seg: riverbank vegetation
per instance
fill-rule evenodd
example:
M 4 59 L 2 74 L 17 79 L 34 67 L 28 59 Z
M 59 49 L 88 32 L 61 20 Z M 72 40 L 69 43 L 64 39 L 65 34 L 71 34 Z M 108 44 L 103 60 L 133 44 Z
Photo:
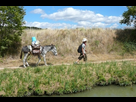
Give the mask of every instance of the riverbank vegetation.
M 133 61 L 127 61 L 117 62 L 113 61 L 111 62 L 95 63 L 91 63 L 67 65 L 50 66 L 44 67 L 46 66 L 40 67 L 34 67 L 36 68 L 31 67 L 19 69 L 9 69 L 5 68 L 5 69 L 0 71 L 0 96 L 4 96 L 9 97 L 13 96 L 14 97 L 19 96 L 17 97 L 36 95 L 46 95 L 59 94 L 74 93 L 86 90 L 96 86 L 97 85 L 103 85 L 101 86 L 107 85 L 114 84 L 122 86 L 132 85 L 136 83 L 136 66 L 135 68 L 136 63 Z

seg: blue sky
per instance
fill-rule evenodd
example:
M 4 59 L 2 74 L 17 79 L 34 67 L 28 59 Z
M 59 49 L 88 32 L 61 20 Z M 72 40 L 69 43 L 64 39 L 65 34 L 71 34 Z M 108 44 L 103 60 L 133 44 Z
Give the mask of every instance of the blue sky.
M 24 6 L 25 12 L 26 10 L 26 15 L 25 15 L 24 20 L 26 23 L 25 25 L 27 26 L 31 26 L 43 28 L 50 28 L 54 29 L 59 28 L 75 28 L 79 27 L 90 28 L 96 27 L 103 28 L 123 28 L 128 27 L 124 24 L 121 25 L 119 22 L 122 18 L 122 13 L 123 15 L 124 11 L 127 11 L 127 7 L 125 6 Z

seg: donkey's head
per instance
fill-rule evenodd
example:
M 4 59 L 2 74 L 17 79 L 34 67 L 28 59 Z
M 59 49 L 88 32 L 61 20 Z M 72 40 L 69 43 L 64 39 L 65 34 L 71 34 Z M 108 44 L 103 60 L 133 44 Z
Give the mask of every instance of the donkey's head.
M 55 46 L 56 45 L 51 44 L 51 49 L 50 52 L 51 50 L 56 57 L 57 55 L 57 50 Z

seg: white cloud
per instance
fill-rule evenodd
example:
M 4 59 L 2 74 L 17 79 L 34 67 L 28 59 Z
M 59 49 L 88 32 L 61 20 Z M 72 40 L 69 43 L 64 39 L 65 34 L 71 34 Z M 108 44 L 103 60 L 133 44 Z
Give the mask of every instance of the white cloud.
M 110 24 L 108 24 L 100 22 L 96 22 L 98 23 L 94 23 L 93 26 L 94 27 L 99 27 L 104 28 Z
M 79 21 L 78 24 L 80 26 L 86 26 L 84 27 L 88 26 L 92 26 L 93 24 L 93 23 L 86 21 Z
M 103 23 L 101 22 L 93 23 L 85 21 L 81 21 L 79 22 L 78 23 L 79 26 L 88 27 L 99 27 L 104 28 L 110 24 Z
M 110 17 L 105 17 L 105 21 L 104 19 L 105 23 L 118 23 L 122 18 L 123 17 L 112 16 L 108 16 Z
M 60 23 L 56 23 L 42 22 L 30 22 L 24 21 L 26 22 L 25 26 L 35 27 L 44 28 L 79 28 L 94 27 L 99 27 L 104 28 L 109 24 L 102 23 L 100 22 L 94 23 L 87 22 L 83 21 L 77 23 L 79 24 L 74 24 Z
M 114 16 L 104 16 L 101 14 L 96 14 L 92 11 L 88 10 L 83 10 L 75 9 L 71 7 L 70 8 L 66 8 L 57 12 L 53 13 L 48 15 L 45 13 L 40 16 L 43 18 L 47 18 L 55 20 L 66 20 L 76 22 L 83 21 L 87 21 L 95 23 L 96 22 L 100 22 L 111 23 L 115 23 L 122 19 L 122 17 Z
M 68 8 L 64 9 L 54 13 L 48 15 L 46 14 L 41 15 L 42 18 L 47 18 L 55 20 L 66 20 L 75 22 L 82 21 L 94 21 L 92 20 L 96 21 L 94 19 L 98 17 L 100 18 L 103 17 L 99 14 L 95 15 L 95 13 L 91 11 L 87 10 L 80 10 L 71 8 Z
M 109 27 L 111 28 L 114 29 L 112 28 L 117 28 L 119 26 L 117 25 L 119 24 L 115 23 L 111 26 Z
M 39 9 L 33 9 L 35 10 L 31 11 L 31 13 L 40 14 L 45 14 L 45 13 L 42 9 L 38 8 Z
M 105 16 L 101 14 L 97 13 L 97 14 L 94 12 L 89 10 L 85 10 L 75 9 L 71 7 L 67 8 L 66 8 L 50 14 L 47 14 L 43 11 L 45 10 L 39 9 L 41 8 L 37 9 L 36 9 L 30 12 L 37 14 L 41 14 L 41 16 L 43 19 L 46 18 L 54 20 L 60 20 L 69 21 L 77 23 L 77 25 L 73 25 L 64 23 L 55 23 L 39 22 L 40 23 L 32 22 L 36 24 L 35 25 L 44 28 L 42 27 L 48 28 L 45 26 L 52 27 L 58 27 L 56 26 L 63 27 L 65 24 L 65 27 L 69 27 L 73 28 L 80 27 L 105 27 L 112 24 L 111 28 L 114 28 L 118 26 L 117 23 L 123 18 L 120 16 Z M 116 23 L 114 24 L 112 23 Z
M 41 22 L 27 22 L 27 20 L 25 26 L 35 27 L 44 28 L 71 28 L 72 26 L 72 25 L 64 23 L 55 23 Z

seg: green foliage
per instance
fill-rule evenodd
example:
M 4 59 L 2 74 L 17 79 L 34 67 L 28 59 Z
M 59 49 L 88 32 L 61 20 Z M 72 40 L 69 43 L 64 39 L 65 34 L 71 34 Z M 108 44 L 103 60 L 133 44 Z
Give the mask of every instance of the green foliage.
M 27 29 L 34 29 L 39 30 L 43 28 L 34 27 L 24 26 L 26 30 Z
M 124 56 L 125 54 L 126 53 L 133 54 L 134 51 L 136 51 L 136 29 L 126 29 L 122 30 L 117 30 L 116 33 L 117 34 L 114 44 L 113 43 L 111 50 L 110 48 L 109 53 L 111 51 L 115 51 L 119 52 L 120 55 Z
M 42 71 L 39 67 L 38 67 L 34 69 L 35 73 L 38 73 Z
M 96 39 L 95 44 L 97 46 L 97 48 L 100 42 L 97 40 Z
M 37 88 L 37 90 L 36 88 L 34 94 L 36 95 L 40 95 L 39 96 L 44 94 L 44 91 L 40 89 Z
M 25 96 L 28 90 L 26 90 L 23 86 L 19 88 L 17 93 L 18 95 L 18 97 L 22 97 Z
M 126 52 L 131 52 L 136 50 L 136 43 L 132 42 L 124 42 L 124 48 Z
M 136 27 L 136 6 L 127 6 L 128 11 L 125 11 L 122 16 L 123 16 L 123 20 L 120 21 L 121 24 L 124 24 L 131 25 L 131 23 L 134 23 L 134 27 Z
M 12 54 L 17 53 L 17 51 L 19 48 L 21 44 L 21 39 L 20 37 L 23 31 L 24 27 L 22 26 L 24 23 L 23 18 L 25 14 L 25 12 L 22 6 L 0 6 L 0 55 L 2 55 L 4 57 L 5 54 Z

